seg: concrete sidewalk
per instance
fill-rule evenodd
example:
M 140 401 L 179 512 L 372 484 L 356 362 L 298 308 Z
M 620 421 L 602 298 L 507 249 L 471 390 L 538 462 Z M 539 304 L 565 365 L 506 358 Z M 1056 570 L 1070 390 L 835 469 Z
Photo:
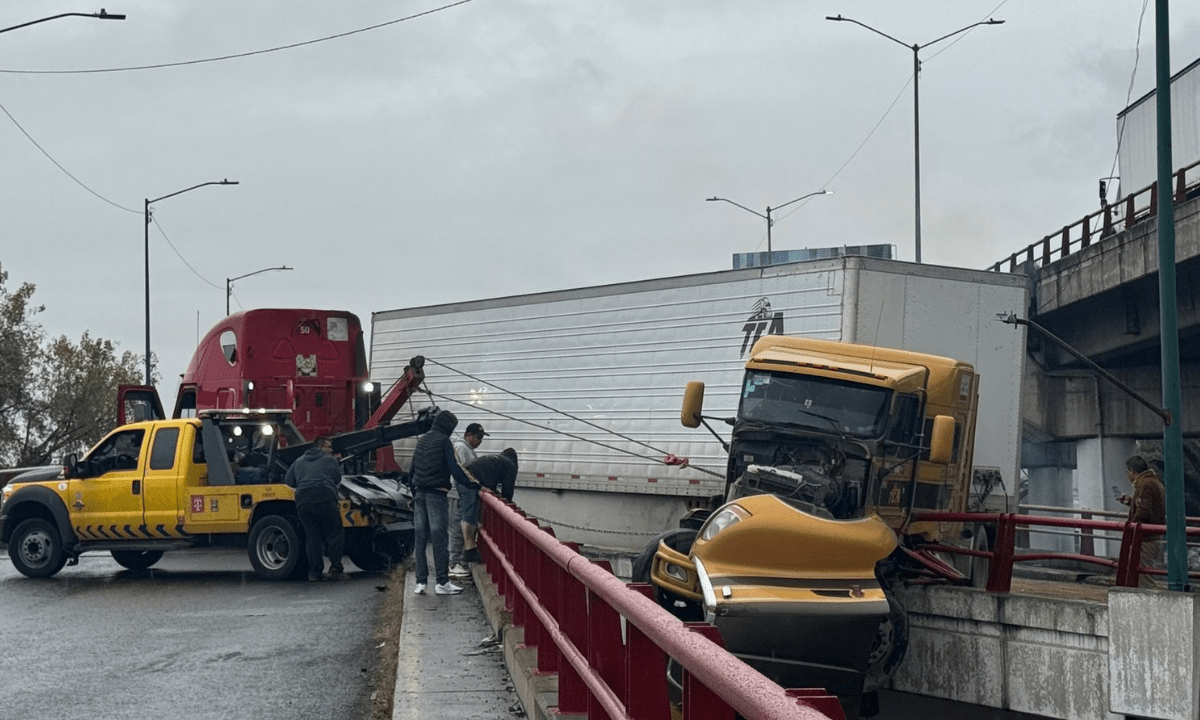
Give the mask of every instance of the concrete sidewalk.
M 399 659 L 392 716 L 393 720 L 476 719 L 492 720 L 524 717 L 505 664 L 502 646 L 494 640 L 492 628 L 485 617 L 481 600 L 472 579 L 452 580 L 465 588 L 463 594 L 452 596 L 434 595 L 434 585 L 431 581 L 424 595 L 413 595 L 413 575 L 410 570 L 406 575 L 404 604 L 399 642 Z

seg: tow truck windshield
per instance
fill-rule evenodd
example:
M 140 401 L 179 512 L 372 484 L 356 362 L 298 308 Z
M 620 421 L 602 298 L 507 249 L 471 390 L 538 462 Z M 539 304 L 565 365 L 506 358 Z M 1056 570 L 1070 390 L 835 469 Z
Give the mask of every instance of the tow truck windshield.
M 862 438 L 875 438 L 881 436 L 886 425 L 892 390 L 856 384 L 827 378 L 754 370 L 748 370 L 743 384 L 738 415 L 740 419 L 768 424 L 791 424 Z

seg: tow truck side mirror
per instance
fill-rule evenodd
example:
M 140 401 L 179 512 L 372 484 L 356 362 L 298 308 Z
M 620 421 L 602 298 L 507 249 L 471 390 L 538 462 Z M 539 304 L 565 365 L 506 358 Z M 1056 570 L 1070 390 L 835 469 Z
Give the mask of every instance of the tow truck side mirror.
M 939 415 L 934 418 L 930 441 L 930 462 L 938 464 L 948 464 L 952 458 L 955 419 L 949 416 Z
M 682 404 L 680 417 L 682 425 L 689 428 L 697 428 L 700 424 L 700 416 L 702 411 L 705 383 L 698 381 L 689 381 L 686 386 Z

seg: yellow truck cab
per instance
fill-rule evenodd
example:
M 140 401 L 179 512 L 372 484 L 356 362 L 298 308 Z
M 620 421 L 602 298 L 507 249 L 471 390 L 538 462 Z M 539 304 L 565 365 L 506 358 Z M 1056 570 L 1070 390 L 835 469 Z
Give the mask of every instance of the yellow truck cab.
M 719 419 L 732 425 L 724 496 L 719 507 L 702 512 L 655 540 L 635 563 L 635 577 L 656 584 L 661 602 L 685 619 L 704 620 L 718 627 L 727 648 L 786 687 L 827 687 L 856 711 L 860 696 L 876 688 L 895 671 L 906 649 L 906 617 L 888 591 L 898 544 L 931 541 L 962 544 L 963 528 L 959 525 L 909 522 L 914 510 L 962 511 L 968 500 L 977 399 L 977 376 L 971 364 L 916 352 L 795 337 L 766 336 L 755 343 L 746 366 L 736 418 L 703 417 L 703 383 L 689 383 L 680 417 L 688 428 Z
M 167 551 L 210 545 L 245 546 L 256 574 L 271 580 L 301 576 L 307 571 L 301 529 L 295 513 L 293 490 L 282 482 L 288 465 L 308 447 L 291 422 L 289 410 L 203 410 L 197 417 L 132 423 L 113 430 L 81 459 L 68 455 L 60 472 L 51 477 L 17 477 L 4 489 L 0 517 L 0 542 L 7 543 L 14 567 L 29 577 L 50 577 L 86 552 L 108 551 L 121 566 L 138 570 L 152 567 Z M 387 558 L 379 551 L 390 538 L 394 555 L 407 555 L 404 543 L 411 534 L 411 510 L 398 485 L 370 476 L 343 477 L 340 493 L 348 556 L 363 569 L 378 570 Z

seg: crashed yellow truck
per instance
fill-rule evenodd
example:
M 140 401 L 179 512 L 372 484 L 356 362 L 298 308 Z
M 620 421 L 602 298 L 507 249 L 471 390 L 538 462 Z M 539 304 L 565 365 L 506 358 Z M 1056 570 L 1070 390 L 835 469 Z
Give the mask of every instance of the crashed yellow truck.
M 802 338 L 767 336 L 755 343 L 746 365 L 736 418 L 713 418 L 702 414 L 704 383 L 688 383 L 680 418 L 690 428 L 715 419 L 731 423 L 725 502 L 714 510 L 698 509 L 646 547 L 634 566 L 634 578 L 652 581 L 664 606 L 688 620 L 703 620 L 719 628 L 726 648 L 786 686 L 822 686 L 853 702 L 881 686 L 897 668 L 906 650 L 906 616 L 889 590 L 913 556 L 906 552 L 928 542 L 977 547 L 986 536 L 961 524 L 912 522 L 914 510 L 965 511 L 968 506 L 980 379 L 971 364 L 944 357 L 887 348 Z
M 203 546 L 245 546 L 256 574 L 273 580 L 304 576 L 307 566 L 292 489 L 282 482 L 289 464 L 310 447 L 292 422 L 290 410 L 201 410 L 197 417 L 136 422 L 114 429 L 81 458 L 67 456 L 62 467 L 18 476 L 4 487 L 0 518 L 0 542 L 6 543 L 14 567 L 28 577 L 50 577 L 88 552 L 110 552 L 115 561 L 128 569 L 145 570 L 159 561 L 165 552 Z M 411 506 L 402 486 L 393 479 L 362 474 L 343 475 L 339 495 L 348 557 L 363 570 L 376 570 L 403 559 L 411 550 L 412 525 Z M 351 464 L 356 456 L 428 430 L 433 416 L 426 411 L 411 421 L 334 435 L 332 441 L 335 453 Z

